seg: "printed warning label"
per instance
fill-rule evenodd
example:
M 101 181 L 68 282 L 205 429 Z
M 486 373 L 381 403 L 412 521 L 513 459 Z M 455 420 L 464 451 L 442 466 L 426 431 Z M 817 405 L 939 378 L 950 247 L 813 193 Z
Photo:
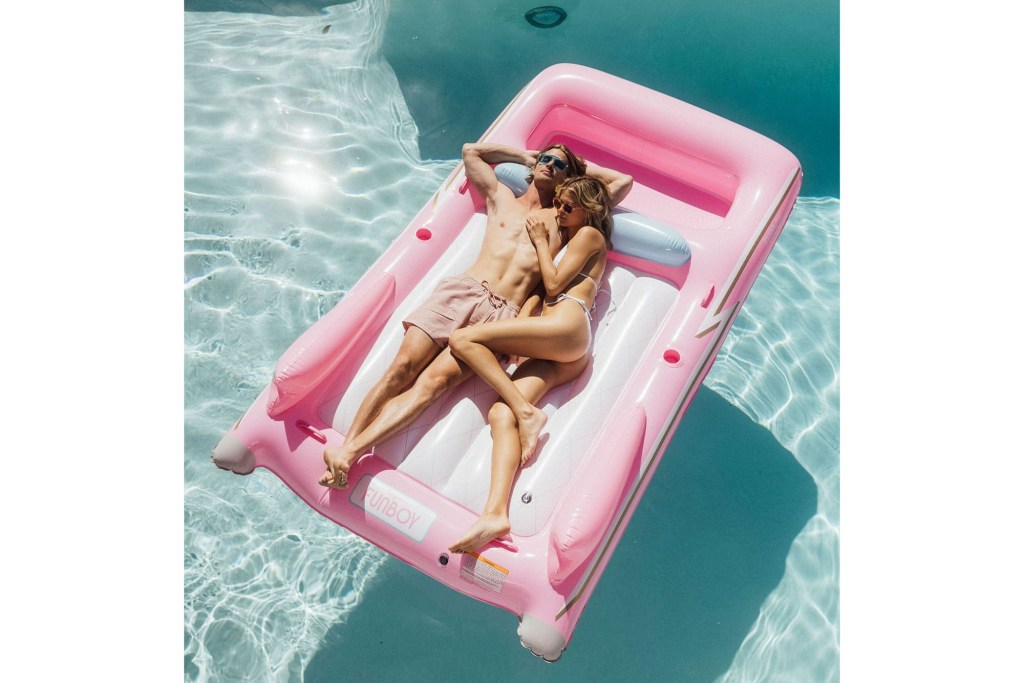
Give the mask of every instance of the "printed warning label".
M 460 573 L 461 578 L 493 592 L 501 593 L 509 573 L 507 569 L 490 561 L 475 553 L 467 553 L 463 557 Z

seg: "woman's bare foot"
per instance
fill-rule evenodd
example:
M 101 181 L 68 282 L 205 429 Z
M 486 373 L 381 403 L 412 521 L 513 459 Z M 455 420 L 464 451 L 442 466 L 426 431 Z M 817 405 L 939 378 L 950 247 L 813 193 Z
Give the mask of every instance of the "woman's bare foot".
M 456 554 L 464 553 L 473 551 L 493 540 L 510 532 L 510 524 L 507 516 L 485 514 L 480 516 L 461 539 L 449 546 L 449 551 Z
M 323 486 L 342 490 L 348 487 L 348 472 L 352 464 L 357 458 L 347 451 L 343 445 L 325 450 L 323 455 L 327 470 L 319 479 L 319 484 Z
M 517 416 L 518 428 L 520 438 L 522 455 L 520 463 L 524 464 L 532 457 L 536 449 L 539 440 L 540 434 L 548 419 L 546 414 L 541 410 L 533 406 L 531 411 L 528 415 Z

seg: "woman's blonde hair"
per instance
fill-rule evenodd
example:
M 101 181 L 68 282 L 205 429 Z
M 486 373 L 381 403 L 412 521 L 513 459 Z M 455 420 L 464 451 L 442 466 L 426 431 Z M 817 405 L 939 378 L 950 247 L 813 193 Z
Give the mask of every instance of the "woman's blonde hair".
M 599 230 L 605 238 L 608 249 L 612 248 L 611 238 L 613 225 L 611 214 L 612 202 L 607 186 L 601 181 L 595 178 L 587 176 L 569 178 L 557 187 L 555 193 L 556 198 L 566 191 L 571 191 L 576 197 L 581 209 L 585 210 L 587 217 L 586 224 Z

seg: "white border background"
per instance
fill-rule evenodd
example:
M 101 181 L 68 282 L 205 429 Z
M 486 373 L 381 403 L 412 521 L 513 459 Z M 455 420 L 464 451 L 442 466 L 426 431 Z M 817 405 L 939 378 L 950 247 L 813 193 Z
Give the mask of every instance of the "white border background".
M 16 3 L 4 9 L 2 139 L 4 332 L 0 337 L 5 364 L 3 414 L 3 508 L 6 639 L 5 674 L 9 680 L 76 679 L 92 674 L 106 680 L 180 680 L 183 607 L 183 298 L 182 294 L 183 84 L 183 14 L 180 4 L 118 1 L 86 4 L 61 1 L 42 4 Z
M 842 374 L 841 453 L 841 670 L 845 680 L 1000 680 L 1019 667 L 1019 618 L 1022 610 L 1019 481 L 1024 450 L 1017 442 L 1022 377 L 1017 323 L 1021 309 L 1021 173 L 1022 141 L 1019 96 L 1019 28 L 994 1 L 952 6 L 847 1 L 842 5 L 841 102 L 841 362 Z

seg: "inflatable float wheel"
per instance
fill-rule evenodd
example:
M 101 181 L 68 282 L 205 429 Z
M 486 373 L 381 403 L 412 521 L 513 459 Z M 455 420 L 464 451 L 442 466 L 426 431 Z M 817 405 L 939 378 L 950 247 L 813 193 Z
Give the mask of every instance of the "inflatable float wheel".
M 222 469 L 229 470 L 237 474 L 244 475 L 252 473 L 256 466 L 256 459 L 251 451 L 235 437 L 230 433 L 226 433 L 212 452 L 212 459 L 215 465 Z
M 566 646 L 565 637 L 551 625 L 536 617 L 525 613 L 518 628 L 518 634 L 524 647 L 528 649 L 535 655 L 549 662 L 553 662 L 559 659 Z

